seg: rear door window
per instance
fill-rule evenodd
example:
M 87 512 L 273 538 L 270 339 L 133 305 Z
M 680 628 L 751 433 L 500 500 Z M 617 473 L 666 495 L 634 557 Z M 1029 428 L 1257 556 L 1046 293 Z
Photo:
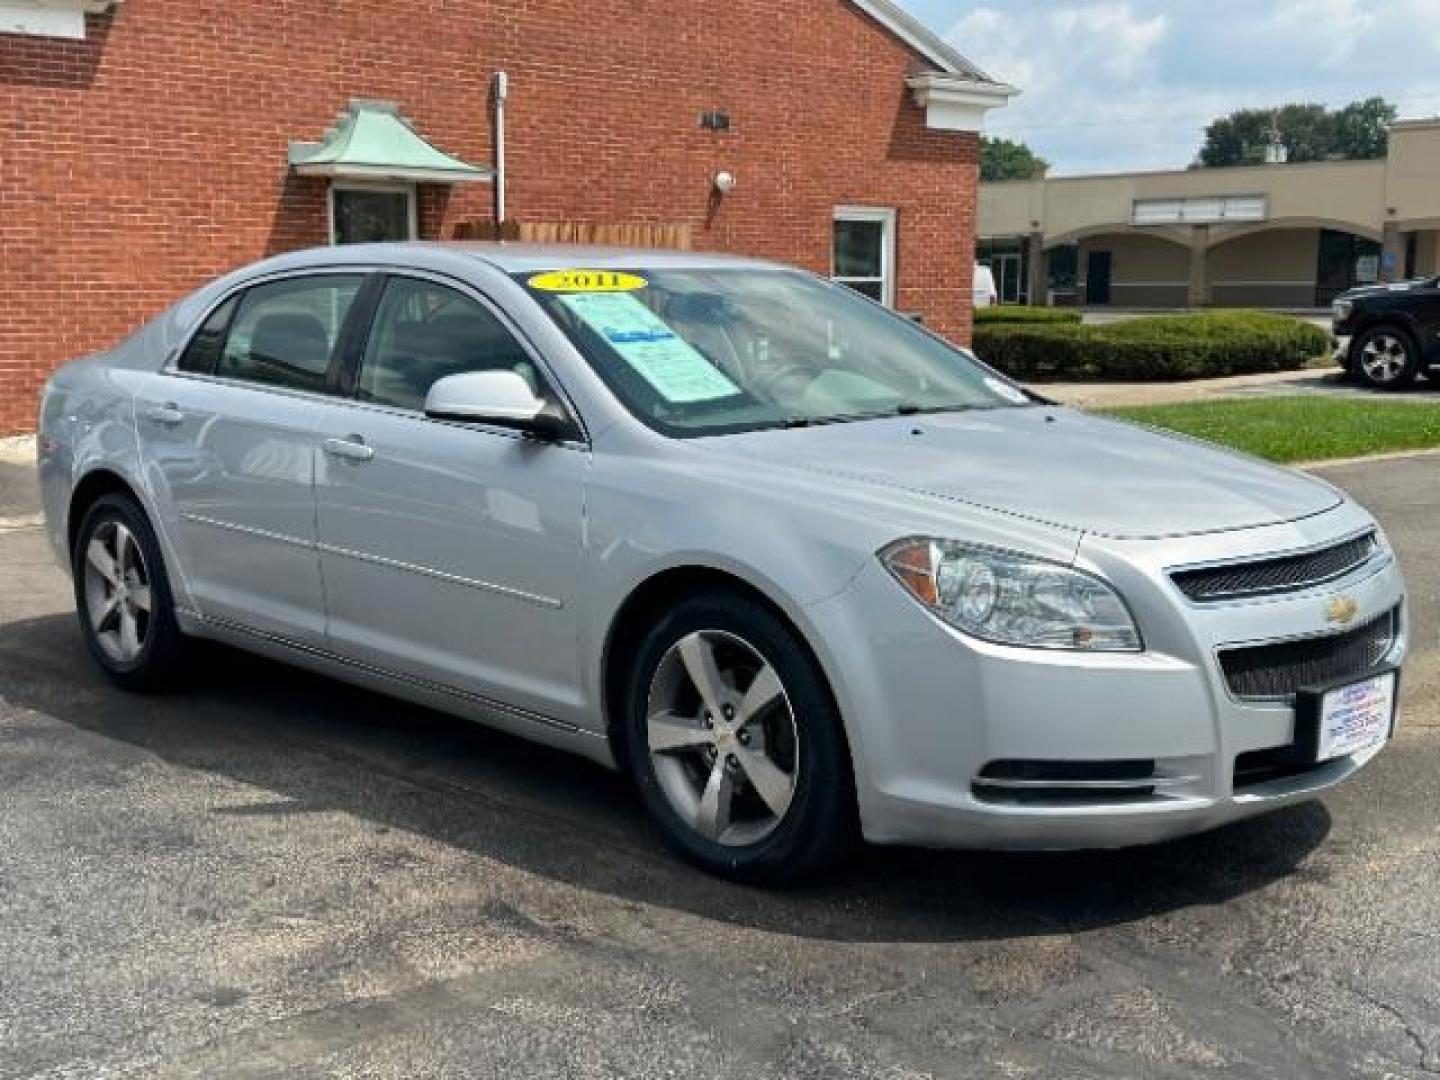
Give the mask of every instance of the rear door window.
M 262 384 L 323 393 L 342 327 L 364 279 L 362 275 L 331 274 L 286 279 L 252 287 L 242 296 L 215 366 L 215 375 Z

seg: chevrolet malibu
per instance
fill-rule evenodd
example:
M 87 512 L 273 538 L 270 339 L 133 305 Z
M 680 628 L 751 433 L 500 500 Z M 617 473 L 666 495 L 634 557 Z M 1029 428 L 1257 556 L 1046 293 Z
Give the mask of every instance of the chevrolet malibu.
M 272 258 L 203 287 L 108 352 L 64 366 L 44 389 L 40 420 L 40 474 L 51 540 L 73 580 L 81 628 L 93 658 L 122 688 L 154 689 L 181 670 L 188 640 L 214 638 L 573 751 L 629 773 L 660 833 L 678 853 L 712 872 L 758 882 L 798 877 L 833 863 L 857 840 L 937 846 L 1050 849 L 1134 845 L 1195 832 L 1313 796 L 1360 770 L 1391 737 L 1406 626 L 1403 584 L 1387 539 L 1366 511 L 1326 483 L 1199 443 L 1056 407 L 862 295 L 790 267 L 720 256 L 581 248 L 404 244 L 333 248 Z

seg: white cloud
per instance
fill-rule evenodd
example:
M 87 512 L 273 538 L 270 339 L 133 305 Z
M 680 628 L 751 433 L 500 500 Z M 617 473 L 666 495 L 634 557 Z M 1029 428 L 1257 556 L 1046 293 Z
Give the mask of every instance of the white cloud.
M 1020 87 L 1022 94 L 1009 108 L 992 115 L 991 132 L 1027 141 L 1062 173 L 1186 166 L 1198 151 L 1206 122 L 1236 109 L 1310 100 L 1335 106 L 1377 94 L 1391 99 L 1405 116 L 1440 114 L 1440 0 L 1005 0 L 908 0 L 932 25 L 951 26 L 945 36 L 984 69 Z
M 1111 80 L 1123 83 L 1149 73 L 1153 69 L 1154 49 L 1165 35 L 1166 19 L 1162 13 L 1149 18 L 1138 18 L 1127 3 L 1099 3 L 1076 7 L 1056 9 L 1050 16 L 1051 36 L 1084 54 L 1086 60 L 1096 64 Z
M 1315 57 L 1323 68 L 1334 70 L 1350 62 L 1374 28 L 1377 18 L 1376 10 L 1372 4 L 1362 4 L 1360 0 L 1291 0 L 1278 5 L 1263 31 L 1274 40 L 1290 42 L 1301 53 Z

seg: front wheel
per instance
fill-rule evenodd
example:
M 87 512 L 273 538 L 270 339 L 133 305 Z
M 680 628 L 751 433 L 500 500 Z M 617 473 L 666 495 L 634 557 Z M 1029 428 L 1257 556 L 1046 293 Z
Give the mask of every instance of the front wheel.
M 128 496 L 113 493 L 97 500 L 84 515 L 71 557 L 78 614 L 87 646 L 106 674 L 126 689 L 145 690 L 157 688 L 177 667 L 182 637 L 175 619 L 168 577 L 155 533 L 141 508 Z
M 1365 384 L 1378 389 L 1400 389 L 1413 382 L 1419 371 L 1419 351 L 1408 334 L 1393 327 L 1378 327 L 1364 332 L 1353 341 L 1350 354 L 1352 370 Z
M 762 605 L 736 595 L 717 593 L 687 597 L 655 624 L 641 641 L 629 682 L 624 719 L 627 762 L 647 808 L 669 845 L 686 859 L 715 874 L 737 880 L 774 884 L 809 876 L 839 861 L 857 837 L 853 783 L 839 713 L 816 662 L 791 627 Z

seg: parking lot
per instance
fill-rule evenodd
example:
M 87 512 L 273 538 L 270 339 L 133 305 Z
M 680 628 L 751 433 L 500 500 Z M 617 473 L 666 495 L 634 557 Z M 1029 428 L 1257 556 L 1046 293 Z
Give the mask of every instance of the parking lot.
M 1406 677 L 1401 735 L 1366 773 L 1331 797 L 1201 837 L 1138 851 L 1058 856 L 869 850 L 841 876 L 797 892 L 762 892 L 708 880 L 665 855 L 622 780 L 595 767 L 457 721 L 218 648 L 200 653 L 187 687 L 160 698 L 129 697 L 107 686 L 84 654 L 65 579 L 29 516 L 35 498 L 23 464 L 0 467 L 0 1077 L 538 1076 L 1415 1077 L 1440 1074 L 1440 498 L 1435 456 L 1329 470 L 1328 474 L 1378 514 L 1400 551 L 1411 587 L 1414 658 Z

